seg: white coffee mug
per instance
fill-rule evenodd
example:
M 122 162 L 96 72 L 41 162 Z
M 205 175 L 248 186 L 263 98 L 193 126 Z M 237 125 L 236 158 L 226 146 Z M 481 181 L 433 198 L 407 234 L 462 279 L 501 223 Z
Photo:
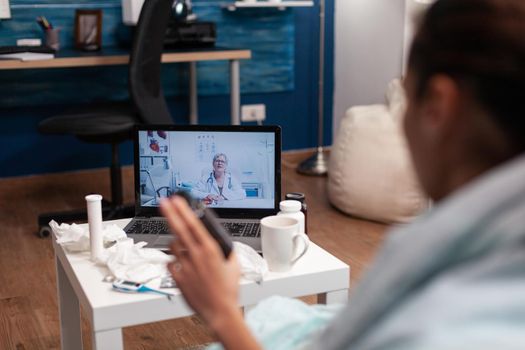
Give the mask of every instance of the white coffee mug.
M 295 218 L 280 216 L 271 216 L 261 219 L 261 238 L 263 258 L 267 261 L 270 271 L 283 272 L 290 270 L 295 262 L 306 253 L 310 242 L 307 235 L 303 232 L 299 232 L 299 221 Z

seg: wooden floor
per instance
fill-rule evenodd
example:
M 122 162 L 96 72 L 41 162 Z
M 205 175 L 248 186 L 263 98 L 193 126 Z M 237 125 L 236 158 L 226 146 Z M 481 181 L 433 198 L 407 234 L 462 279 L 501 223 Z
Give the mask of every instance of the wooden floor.
M 0 179 L 0 349 L 60 349 L 60 342 L 54 258 L 51 240 L 36 237 L 38 213 L 81 208 L 85 205 L 84 195 L 88 193 L 99 193 L 109 198 L 109 173 L 107 169 L 16 178 Z M 311 240 L 351 266 L 351 286 L 355 286 L 383 239 L 386 226 L 350 218 L 337 211 L 329 205 L 326 194 L 326 178 L 299 176 L 295 171 L 295 165 L 306 156 L 300 153 L 288 153 L 283 156 L 283 193 L 295 191 L 306 193 L 309 216 L 309 231 Z M 181 319 L 128 328 L 123 332 L 126 349 L 173 349 L 184 348 L 213 341 L 213 336 L 196 316 Z M 131 166 L 123 170 L 125 202 L 133 203 L 133 178 Z M 91 348 L 91 338 L 89 326 L 84 322 L 83 336 L 85 349 Z M 306 296 L 305 301 L 314 302 L 315 298 Z

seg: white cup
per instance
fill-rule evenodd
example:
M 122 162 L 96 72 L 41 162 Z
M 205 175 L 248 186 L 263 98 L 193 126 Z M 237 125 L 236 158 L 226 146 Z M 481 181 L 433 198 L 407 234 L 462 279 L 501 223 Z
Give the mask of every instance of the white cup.
M 295 218 L 280 216 L 270 216 L 261 219 L 261 239 L 263 256 L 267 262 L 270 270 L 276 272 L 285 272 L 290 270 L 295 262 L 306 253 L 309 245 L 309 240 L 307 235 L 299 231 L 299 221 Z

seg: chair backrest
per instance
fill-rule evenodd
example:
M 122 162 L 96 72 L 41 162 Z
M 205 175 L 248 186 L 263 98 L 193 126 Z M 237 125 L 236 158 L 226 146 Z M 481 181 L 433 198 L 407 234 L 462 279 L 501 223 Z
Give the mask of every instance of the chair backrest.
M 170 17 L 173 0 L 146 0 L 143 5 L 135 32 L 133 41 L 133 45 L 130 58 L 129 77 L 129 90 L 131 98 L 136 108 L 142 123 L 151 124 L 174 124 L 168 109 L 164 96 L 161 84 L 161 60 L 164 38 L 168 22 Z

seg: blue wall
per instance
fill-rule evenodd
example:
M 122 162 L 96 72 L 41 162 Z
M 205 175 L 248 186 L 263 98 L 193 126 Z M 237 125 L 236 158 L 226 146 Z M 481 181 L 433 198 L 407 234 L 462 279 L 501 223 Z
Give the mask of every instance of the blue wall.
M 269 10 L 242 10 L 232 13 L 221 9 L 218 1 L 194 0 L 195 11 L 203 21 L 209 19 L 218 23 L 219 44 L 225 46 L 247 47 L 253 50 L 253 59 L 241 64 L 242 104 L 265 103 L 267 107 L 267 124 L 278 124 L 283 126 L 283 147 L 288 150 L 316 146 L 318 35 L 318 7 L 291 9 L 285 11 Z M 0 131 L 0 177 L 101 167 L 109 165 L 109 146 L 85 144 L 68 136 L 43 136 L 35 132 L 38 121 L 67 109 L 69 104 L 83 103 L 109 96 L 113 100 L 126 99 L 126 67 L 105 67 L 50 70 L 0 71 L 0 117 L 3 125 Z M 33 20 L 37 15 L 44 14 L 62 28 L 62 47 L 72 43 L 71 27 L 75 8 L 103 7 L 104 11 L 104 44 L 114 45 L 126 39 L 126 28 L 120 24 L 120 9 L 117 0 L 96 4 L 80 1 L 69 5 L 65 2 L 55 5 L 45 1 L 38 1 L 39 6 L 35 7 L 36 0 L 11 0 L 13 20 L 0 22 L 0 44 L 12 44 L 15 37 L 40 35 Z M 227 65 L 224 61 L 199 64 L 199 118 L 201 124 L 225 124 L 229 122 L 229 106 Z M 165 65 L 163 70 L 170 109 L 177 123 L 187 123 L 187 71 L 185 65 Z M 333 87 L 333 1 L 327 1 L 327 42 L 325 133 L 327 143 L 331 142 L 331 106 Z M 121 146 L 122 163 L 132 164 L 131 143 Z

